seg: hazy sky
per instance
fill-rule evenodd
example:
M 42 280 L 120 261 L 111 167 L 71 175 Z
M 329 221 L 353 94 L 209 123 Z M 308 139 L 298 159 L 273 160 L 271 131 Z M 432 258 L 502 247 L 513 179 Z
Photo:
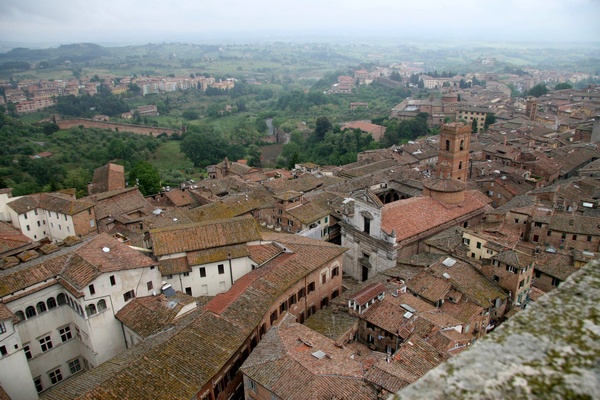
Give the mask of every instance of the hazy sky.
M 316 38 L 322 35 L 341 37 L 433 38 L 526 41 L 600 41 L 600 0 L 292 0 L 44 0 L 0 0 L 0 41 L 21 42 L 50 42 L 62 44 L 84 42 L 107 43 L 140 43 L 170 41 L 197 42 L 214 42 L 221 34 L 242 41 L 251 41 L 257 34 L 263 38 L 294 37 Z

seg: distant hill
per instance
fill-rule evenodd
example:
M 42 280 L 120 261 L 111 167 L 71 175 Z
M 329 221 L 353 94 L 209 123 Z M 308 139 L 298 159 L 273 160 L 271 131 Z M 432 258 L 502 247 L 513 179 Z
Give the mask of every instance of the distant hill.
M 82 43 L 76 44 L 62 45 L 56 48 L 42 49 L 32 49 L 20 47 L 12 49 L 6 53 L 0 54 L 0 62 L 15 61 L 35 62 L 52 60 L 55 61 L 90 61 L 102 57 L 111 55 L 110 50 L 99 45 L 90 43 Z

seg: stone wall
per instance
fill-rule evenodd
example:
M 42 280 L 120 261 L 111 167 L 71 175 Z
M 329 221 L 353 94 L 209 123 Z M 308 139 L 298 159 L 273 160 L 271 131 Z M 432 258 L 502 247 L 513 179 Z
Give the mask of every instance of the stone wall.
M 90 128 L 109 129 L 114 131 L 125 132 L 155 136 L 165 133 L 169 136 L 175 133 L 180 133 L 179 130 L 158 127 L 154 127 L 139 125 L 118 123 L 110 122 L 96 121 L 89 119 L 79 118 L 77 119 L 64 119 L 66 120 L 57 119 L 56 122 L 60 129 L 69 129 L 73 127 L 83 126 L 86 128 Z
M 600 306 L 598 302 L 598 294 L 600 286 L 600 261 L 596 260 L 575 273 L 555 290 L 547 294 L 476 343 L 471 348 L 430 371 L 419 380 L 403 389 L 393 396 L 393 400 L 431 399 L 600 399 Z

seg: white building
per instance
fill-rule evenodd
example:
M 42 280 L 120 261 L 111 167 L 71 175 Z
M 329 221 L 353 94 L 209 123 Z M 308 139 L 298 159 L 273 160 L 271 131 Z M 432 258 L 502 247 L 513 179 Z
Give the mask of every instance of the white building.
M 101 234 L 83 244 L 62 249 L 57 252 L 0 272 L 0 312 L 5 332 L 0 337 L 0 350 L 5 349 L 0 360 L 0 383 L 12 399 L 35 399 L 35 389 L 40 392 L 81 371 L 94 367 L 123 351 L 127 347 L 121 324 L 114 315 L 135 296 L 150 296 L 161 284 L 161 277 L 155 261 L 141 254 L 107 234 Z M 11 385 L 18 370 L 20 386 Z M 16 323 L 11 325 L 11 314 Z
M 10 199 L 6 204 L 6 209 L 8 216 L 8 220 L 26 236 L 37 241 L 47 238 L 54 242 L 61 241 L 70 236 L 83 236 L 97 232 L 94 204 L 89 202 L 78 200 L 73 196 L 61 193 L 43 193 L 33 195 L 23 196 Z
M 249 256 L 248 245 L 261 240 L 261 236 L 256 223 L 252 216 L 235 218 L 156 229 L 150 231 L 152 249 L 159 262 L 159 267 L 165 282 L 170 283 L 174 289 L 195 296 L 207 295 L 212 296 L 227 291 L 233 283 L 256 267 Z

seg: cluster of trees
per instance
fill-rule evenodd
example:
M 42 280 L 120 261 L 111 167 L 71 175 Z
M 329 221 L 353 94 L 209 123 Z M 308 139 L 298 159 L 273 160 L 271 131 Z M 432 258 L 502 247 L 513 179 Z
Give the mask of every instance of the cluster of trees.
M 294 90 L 280 96 L 277 104 L 277 108 L 282 111 L 288 110 L 294 112 L 305 112 L 314 106 L 321 106 L 333 101 L 337 98 L 328 97 L 321 92 L 313 90 L 308 93 L 308 94 L 300 90 Z
M 5 145 L 0 148 L 0 174 L 3 178 L 2 185 L 13 188 L 13 195 L 17 196 L 36 192 L 60 190 L 66 188 L 76 188 L 78 197 L 87 194 L 87 185 L 91 180 L 94 169 L 111 161 L 123 162 L 127 171 L 140 161 L 145 161 L 151 158 L 162 140 L 148 136 L 114 132 L 105 130 L 76 128 L 66 131 L 57 132 L 57 127 L 53 124 L 38 126 L 29 125 L 5 115 L 0 114 L 0 140 Z M 42 151 L 49 151 L 55 154 L 48 158 L 29 158 Z
M 539 97 L 549 92 L 549 90 L 546 86 L 545 83 L 540 83 L 531 88 L 527 93 L 527 95 L 537 97 Z
M 0 72 L 18 72 L 30 70 L 31 66 L 28 62 L 20 61 L 8 61 L 0 64 Z
M 427 124 L 429 114 L 424 112 L 417 114 L 416 118 L 399 121 L 395 120 L 388 121 L 386 125 L 386 132 L 381 140 L 381 146 L 388 147 L 416 139 L 419 137 L 429 135 L 431 132 Z
M 216 131 L 213 127 L 205 126 L 195 126 L 189 128 L 188 132 L 182 137 L 180 144 L 180 150 L 187 158 L 193 162 L 195 167 L 205 168 L 206 166 L 219 163 L 226 157 L 232 160 L 243 159 L 246 155 L 246 151 L 243 145 L 239 144 L 232 144 Z
M 313 162 L 322 165 L 341 165 L 356 162 L 358 153 L 371 149 L 375 149 L 379 147 L 378 143 L 374 141 L 372 135 L 363 133 L 359 130 L 347 130 L 341 131 L 339 126 L 332 125 L 328 118 L 323 116 L 316 119 L 314 131 L 306 138 L 299 132 L 292 133 L 290 143 L 284 145 L 282 153 L 278 160 L 278 165 L 283 167 L 292 168 L 297 162 Z
M 107 86 L 101 84 L 98 88 L 97 94 L 93 96 L 86 94 L 79 96 L 70 95 L 68 96 L 61 96 L 57 98 L 57 111 L 64 116 L 79 117 L 92 117 L 93 115 L 100 114 L 111 116 L 116 116 L 129 111 L 129 106 L 121 97 L 115 96 Z

